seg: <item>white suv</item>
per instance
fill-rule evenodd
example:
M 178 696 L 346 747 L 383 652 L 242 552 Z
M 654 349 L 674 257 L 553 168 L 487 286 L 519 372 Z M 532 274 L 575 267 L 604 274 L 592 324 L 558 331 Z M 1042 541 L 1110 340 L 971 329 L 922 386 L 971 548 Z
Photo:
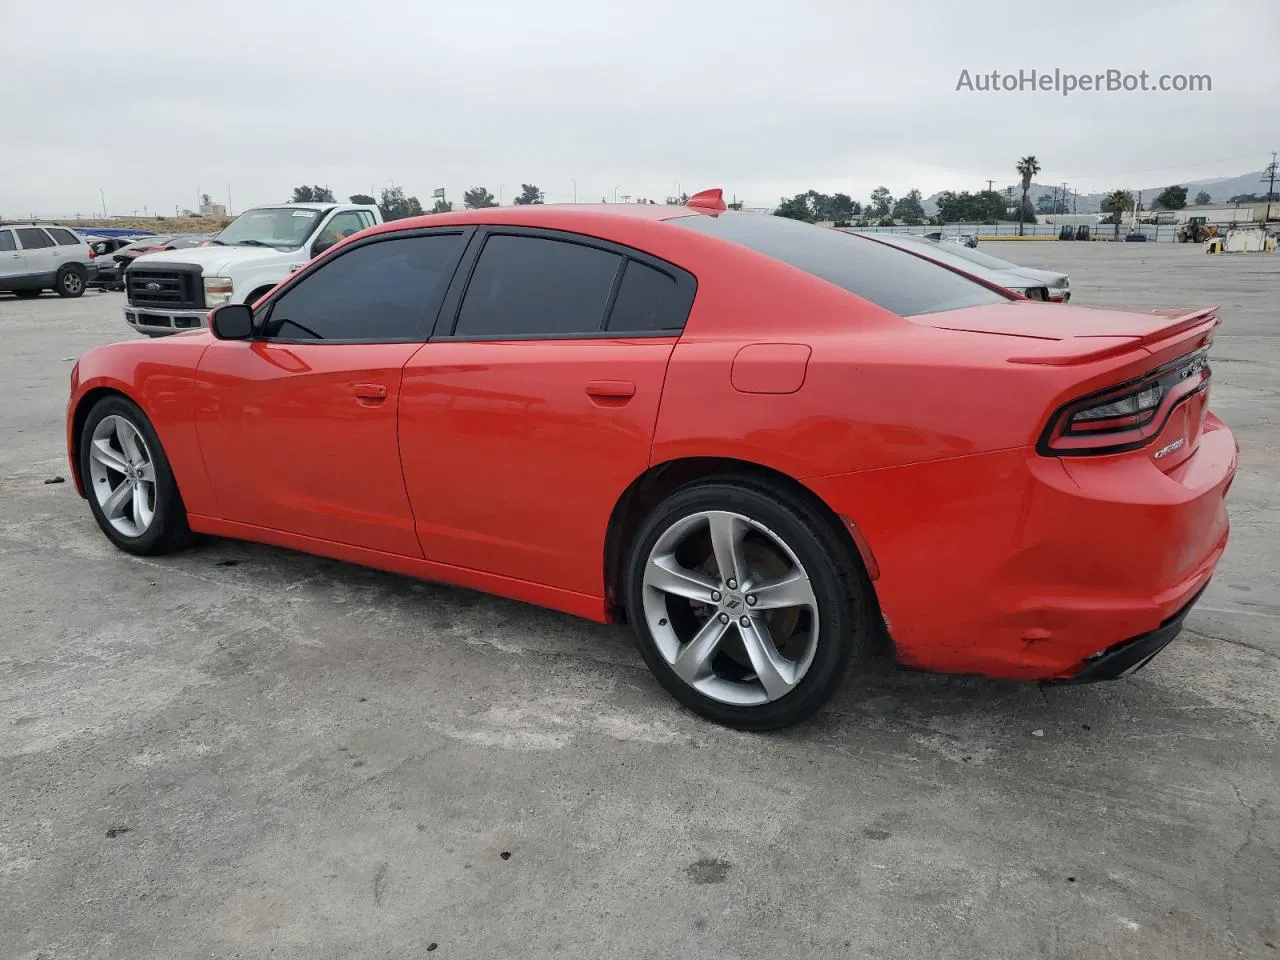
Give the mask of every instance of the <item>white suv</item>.
M 37 297 L 44 289 L 50 289 L 64 297 L 80 297 L 97 272 L 87 240 L 68 228 L 30 224 L 0 224 L 0 291 L 12 291 L 20 297 Z

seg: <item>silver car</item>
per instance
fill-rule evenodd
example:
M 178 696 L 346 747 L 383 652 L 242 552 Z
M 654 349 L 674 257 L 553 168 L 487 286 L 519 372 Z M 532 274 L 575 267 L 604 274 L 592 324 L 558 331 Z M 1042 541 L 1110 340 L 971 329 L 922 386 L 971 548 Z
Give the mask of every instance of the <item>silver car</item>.
M 941 242 L 914 235 L 868 233 L 864 236 L 965 272 L 1034 300 L 1064 303 L 1071 298 L 1069 275 L 1062 273 L 1021 266 L 955 243 Z

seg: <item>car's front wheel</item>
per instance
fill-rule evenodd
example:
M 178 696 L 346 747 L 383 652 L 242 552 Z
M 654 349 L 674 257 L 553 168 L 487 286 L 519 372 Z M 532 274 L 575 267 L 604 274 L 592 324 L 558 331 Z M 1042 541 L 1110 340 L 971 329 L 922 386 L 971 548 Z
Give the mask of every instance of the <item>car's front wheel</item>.
M 735 480 L 697 484 L 675 492 L 651 513 L 636 536 L 629 558 L 626 592 L 627 614 L 646 662 L 662 685 L 687 707 L 716 722 L 743 729 L 766 730 L 795 724 L 814 714 L 837 689 L 851 661 L 862 658 L 872 647 L 867 613 L 870 589 L 860 563 L 830 522 L 809 504 L 780 486 Z
M 119 395 L 103 398 L 90 411 L 81 432 L 79 446 L 80 469 L 93 516 L 108 539 L 119 548 L 135 555 L 154 555 L 181 547 L 189 537 L 185 508 L 160 441 L 146 415 L 131 401 Z

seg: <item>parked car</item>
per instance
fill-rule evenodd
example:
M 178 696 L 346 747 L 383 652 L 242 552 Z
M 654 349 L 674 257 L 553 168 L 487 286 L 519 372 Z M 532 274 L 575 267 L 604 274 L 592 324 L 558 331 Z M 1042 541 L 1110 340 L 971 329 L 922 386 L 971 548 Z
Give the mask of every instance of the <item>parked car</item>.
M 97 268 L 96 278 L 90 282 L 90 286 L 112 289 L 122 289 L 120 266 L 113 256 L 116 252 L 136 242 L 140 238 L 124 236 L 102 237 L 90 235 L 85 237 Z
M 686 206 L 619 204 L 487 208 L 402 220 L 356 234 L 319 255 L 257 302 L 218 306 L 210 326 L 160 340 L 133 340 L 90 349 L 72 369 L 66 435 L 75 484 L 109 542 L 134 555 L 176 550 L 194 533 L 254 540 L 502 595 L 600 621 L 628 622 L 656 679 L 682 703 L 714 721 L 755 730 L 808 718 L 878 645 L 911 666 L 1026 680 L 1084 681 L 1116 678 L 1142 666 L 1171 641 L 1223 555 L 1228 529 L 1225 499 L 1239 457 L 1232 431 L 1207 409 L 1215 310 L 1136 312 L 1031 303 L 881 241 L 783 218 L 727 211 L 719 190 L 695 195 Z
M 228 303 L 253 303 L 315 255 L 356 232 L 383 222 L 377 206 L 329 203 L 312 204 L 286 204 L 248 209 L 199 250 L 175 250 L 149 255 L 144 264 L 129 268 L 125 277 L 128 302 L 123 314 L 130 327 L 153 337 L 172 334 L 205 325 L 208 308 Z
M 1060 272 L 1022 266 L 973 249 L 953 244 L 942 246 L 938 242 L 899 235 L 891 239 L 904 241 L 906 247 L 940 257 L 940 261 L 967 271 L 1035 299 L 1046 299 L 1051 302 L 1064 303 L 1069 301 L 1071 296 L 1069 275 Z M 1026 278 L 1020 281 L 1014 277 Z
M 971 233 L 953 234 L 944 234 L 940 231 L 933 231 L 923 235 L 926 239 L 949 242 L 970 248 L 976 247 L 978 243 L 978 239 L 976 235 Z
M 11 291 L 21 298 L 37 297 L 45 290 L 52 290 L 64 297 L 80 297 L 88 283 L 96 277 L 97 267 L 88 245 L 82 237 L 68 227 L 36 224 L 5 224 L 0 227 L 0 291 Z

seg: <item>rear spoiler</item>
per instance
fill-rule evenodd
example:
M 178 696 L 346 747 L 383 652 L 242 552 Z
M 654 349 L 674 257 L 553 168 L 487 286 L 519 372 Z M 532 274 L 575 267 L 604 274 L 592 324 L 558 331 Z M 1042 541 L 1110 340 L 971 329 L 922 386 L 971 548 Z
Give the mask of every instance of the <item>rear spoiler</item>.
M 1169 316 L 1170 320 L 1168 324 L 1142 336 L 1121 336 L 1076 337 L 1060 340 L 1040 354 L 1010 357 L 1008 363 L 1045 366 L 1077 366 L 1122 355 L 1138 349 L 1158 347 L 1200 328 L 1207 334 L 1221 324 L 1216 305 L 1189 310 L 1169 309 L 1152 310 L 1153 314 Z M 1097 341 L 1096 349 L 1082 348 L 1084 343 Z

